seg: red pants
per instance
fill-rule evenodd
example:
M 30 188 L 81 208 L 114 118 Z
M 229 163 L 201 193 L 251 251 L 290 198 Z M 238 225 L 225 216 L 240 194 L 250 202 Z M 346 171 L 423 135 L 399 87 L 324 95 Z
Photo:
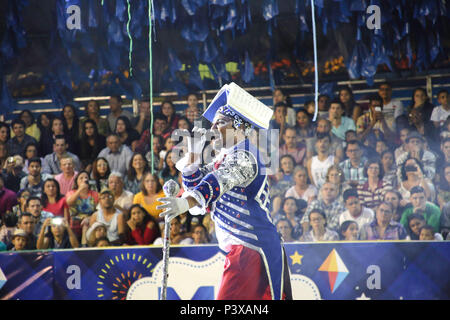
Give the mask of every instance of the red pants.
M 217 300 L 271 300 L 272 298 L 267 274 L 261 257 L 258 252 L 241 245 L 233 245 L 231 251 L 227 254 L 225 262 L 224 270 L 217 298 Z M 290 293 L 290 278 L 287 284 L 285 276 L 284 287 L 288 286 Z M 286 294 L 283 292 L 283 299 L 286 299 Z M 285 268 L 285 274 L 290 275 Z M 284 267 L 287 268 L 286 262 Z

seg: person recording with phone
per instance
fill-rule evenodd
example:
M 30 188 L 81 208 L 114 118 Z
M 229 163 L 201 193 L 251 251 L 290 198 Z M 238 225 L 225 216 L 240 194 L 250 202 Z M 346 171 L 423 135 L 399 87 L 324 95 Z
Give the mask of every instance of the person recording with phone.
M 76 235 L 73 232 L 69 226 L 67 219 L 60 217 L 54 217 L 52 218 L 48 218 L 45 220 L 39 235 L 36 246 L 38 250 L 53 249 L 70 249 L 79 247 L 79 242 Z
M 428 179 L 424 173 L 424 168 L 422 162 L 410 156 L 403 164 L 400 168 L 400 182 L 398 190 L 403 198 L 400 203 L 403 206 L 407 205 L 410 201 L 410 191 L 413 187 L 417 186 L 421 186 L 424 190 L 426 197 L 429 201 L 434 201 L 435 196 L 436 192 L 433 183 Z

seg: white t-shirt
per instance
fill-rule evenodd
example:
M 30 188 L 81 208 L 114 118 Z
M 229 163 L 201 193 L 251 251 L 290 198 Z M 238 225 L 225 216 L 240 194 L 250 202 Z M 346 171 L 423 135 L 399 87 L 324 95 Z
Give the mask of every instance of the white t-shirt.
M 404 114 L 404 107 L 401 101 L 396 99 L 392 99 L 389 103 L 383 105 L 383 114 L 385 118 L 387 124 L 391 130 L 395 129 L 395 119 L 400 116 Z
M 374 217 L 374 211 L 369 208 L 364 207 L 363 206 L 361 215 L 355 219 L 355 218 L 351 216 L 348 210 L 345 211 L 340 215 L 339 220 L 339 225 L 342 225 L 342 223 L 349 220 L 351 221 L 355 221 L 358 225 L 358 229 L 361 230 L 362 226 L 367 223 L 371 223 L 373 221 Z
M 436 107 L 435 107 L 432 112 L 430 120 L 432 121 L 439 122 L 440 124 L 441 127 L 445 121 L 446 121 L 448 116 L 450 116 L 450 110 L 445 110 L 441 105 Z
M 285 195 L 286 199 L 288 197 L 293 197 L 296 199 L 302 199 L 308 202 L 309 198 L 317 196 L 318 192 L 317 188 L 315 186 L 311 185 L 309 185 L 307 189 L 304 192 L 302 196 L 300 196 L 297 192 L 295 188 L 295 186 L 293 186 L 286 191 Z

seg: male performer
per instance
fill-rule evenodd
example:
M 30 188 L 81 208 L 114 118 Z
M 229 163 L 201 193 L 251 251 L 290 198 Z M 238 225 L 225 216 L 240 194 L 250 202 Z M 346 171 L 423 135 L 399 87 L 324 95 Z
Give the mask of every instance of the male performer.
M 271 220 L 269 212 L 269 194 L 267 177 L 260 152 L 249 140 L 250 133 L 256 128 L 268 129 L 273 111 L 232 82 L 221 89 L 203 115 L 208 120 L 212 123 L 212 129 L 221 137 L 213 142 L 216 148 L 224 142 L 231 140 L 234 144 L 222 149 L 215 161 L 201 167 L 193 152 L 201 153 L 203 140 L 189 151 L 187 164 L 182 170 L 183 184 L 186 190 L 180 198 L 168 197 L 157 199 L 164 203 L 157 208 L 166 210 L 160 216 L 168 216 L 169 220 L 195 207 L 204 209 L 195 211 L 203 214 L 210 212 L 216 225 L 216 234 L 220 248 L 227 253 L 224 271 L 219 291 L 217 295 L 217 300 L 292 299 L 289 272 L 284 249 L 276 229 Z

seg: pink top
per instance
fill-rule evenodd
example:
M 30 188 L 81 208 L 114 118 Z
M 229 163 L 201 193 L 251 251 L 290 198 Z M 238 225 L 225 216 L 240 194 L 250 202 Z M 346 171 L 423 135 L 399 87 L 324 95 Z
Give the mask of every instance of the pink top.
M 61 194 L 65 195 L 72 189 L 74 182 L 76 175 L 77 177 L 78 172 L 74 172 L 74 174 L 69 180 L 65 179 L 63 173 L 59 174 L 54 177 L 58 182 L 60 186 L 60 190 Z

